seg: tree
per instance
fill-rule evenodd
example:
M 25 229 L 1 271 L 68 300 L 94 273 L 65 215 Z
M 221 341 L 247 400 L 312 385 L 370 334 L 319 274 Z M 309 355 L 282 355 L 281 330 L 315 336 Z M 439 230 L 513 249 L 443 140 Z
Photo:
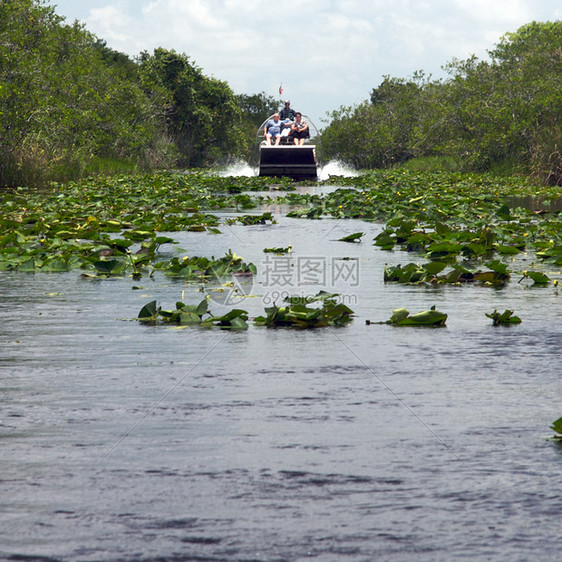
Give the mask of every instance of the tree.
M 446 67 L 454 77 L 447 85 L 445 92 L 454 109 L 453 113 L 452 145 L 456 151 L 463 150 L 467 153 L 468 161 L 473 168 L 486 169 L 496 163 L 504 161 L 516 161 L 531 170 L 534 174 L 551 183 L 560 183 L 560 169 L 557 174 L 552 168 L 560 158 L 560 117 L 562 113 L 562 22 L 531 23 L 520 28 L 516 33 L 507 33 L 490 53 L 490 62 L 479 61 L 474 57 L 466 61 L 454 61 Z
M 323 133 L 322 138 L 323 154 L 329 158 L 337 158 L 358 167 L 382 167 L 401 163 L 415 156 L 423 155 L 432 150 L 432 130 L 431 117 L 434 112 L 434 89 L 437 85 L 426 78 L 423 72 L 419 71 L 414 74 L 411 80 L 398 79 L 385 76 L 380 86 L 372 90 L 370 101 L 358 105 L 354 108 L 343 108 L 332 114 L 332 121 Z
M 242 114 L 234 94 L 226 82 L 205 76 L 200 68 L 191 63 L 187 55 L 158 47 L 152 56 L 145 52 L 141 54 L 140 66 L 144 87 L 149 91 L 168 92 L 168 98 L 164 101 L 168 130 L 181 154 L 180 164 L 184 166 L 201 166 L 228 160 L 242 155 L 245 151 L 247 143 L 242 127 Z
M 512 129 L 520 139 L 522 150 L 533 174 L 549 183 L 562 185 L 562 21 L 555 22 L 532 22 L 522 27 L 515 32 L 506 34 L 495 49 L 490 53 L 494 66 L 499 69 L 506 87 L 506 95 L 512 115 Z
M 53 9 L 36 0 L 0 1 L 0 183 L 5 184 L 38 184 L 53 179 L 66 179 L 80 175 L 92 160 L 98 158 L 129 159 L 140 165 L 170 162 L 169 145 L 163 137 L 161 115 L 138 84 L 138 70 L 122 56 L 108 57 L 108 50 L 78 23 L 66 26 Z
M 242 114 L 242 123 L 243 133 L 246 139 L 256 139 L 256 135 L 261 134 L 260 128 L 266 119 L 276 112 L 278 107 L 278 102 L 274 97 L 266 95 L 264 91 L 258 94 L 249 95 L 243 94 L 237 96 L 237 102 Z M 245 157 L 250 158 L 251 154 L 248 152 Z M 249 151 L 253 147 L 249 145 L 248 147 Z
M 506 34 L 490 53 L 490 61 L 480 61 L 474 55 L 465 61 L 453 60 L 445 66 L 450 76 L 446 81 L 430 81 L 420 71 L 409 80 L 386 77 L 379 87 L 372 91 L 370 101 L 334 112 L 332 121 L 322 135 L 324 154 L 364 166 L 386 166 L 416 156 L 439 154 L 453 157 L 463 168 L 473 170 L 488 170 L 504 166 L 530 173 L 548 183 L 562 184 L 562 21 L 541 23 L 533 22 L 520 28 L 517 32 Z

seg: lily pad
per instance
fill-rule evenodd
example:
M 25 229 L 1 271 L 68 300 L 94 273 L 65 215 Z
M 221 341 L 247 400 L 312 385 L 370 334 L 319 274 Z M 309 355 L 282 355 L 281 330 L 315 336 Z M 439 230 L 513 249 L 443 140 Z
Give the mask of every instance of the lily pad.
M 492 319 L 494 326 L 503 325 L 513 324 L 517 324 L 521 323 L 521 319 L 517 316 L 512 315 L 515 311 L 506 309 L 503 313 L 499 313 L 496 309 L 491 313 L 486 313 L 487 317 Z
M 545 274 L 541 272 L 531 271 L 524 271 L 523 276 L 532 280 L 533 280 L 534 284 L 539 285 L 546 285 L 550 283 L 550 278 Z
M 411 315 L 407 309 L 403 308 L 394 310 L 392 316 L 386 323 L 388 324 L 400 326 L 444 326 L 449 315 L 436 310 L 435 306 L 432 306 L 430 310 L 424 311 Z
M 156 300 L 150 302 L 143 306 L 138 315 L 138 319 L 143 322 L 156 322 L 158 318 L 158 314 L 160 310 L 160 306 L 159 308 Z
M 254 322 L 258 325 L 272 327 L 313 328 L 332 326 L 339 327 L 346 325 L 352 320 L 353 311 L 343 303 L 338 303 L 336 299 L 340 295 L 321 291 L 317 295 L 306 297 L 292 296 L 285 299 L 288 305 L 279 307 L 275 305 L 265 309 L 266 315 L 255 318 Z M 319 307 L 310 307 L 311 302 L 321 304 Z
M 187 304 L 181 301 L 177 301 L 175 310 L 164 310 L 154 301 L 150 302 L 143 306 L 138 316 L 138 320 L 142 322 L 154 324 L 173 324 L 181 326 L 197 325 L 203 327 L 219 327 L 224 329 L 243 330 L 248 328 L 247 322 L 248 316 L 246 311 L 239 309 L 234 309 L 223 315 L 218 317 L 214 316 L 209 312 L 207 297 L 197 304 Z
M 338 241 L 347 242 L 360 242 L 361 238 L 364 234 L 363 232 L 358 232 L 343 237 L 339 239 L 338 240 Z
M 551 429 L 557 433 L 552 438 L 557 440 L 561 440 L 562 442 L 562 417 L 560 417 L 550 425 Z
M 292 249 L 292 245 L 288 245 L 287 247 L 278 247 L 264 248 L 263 251 L 264 253 L 268 253 L 283 254 L 290 253 Z

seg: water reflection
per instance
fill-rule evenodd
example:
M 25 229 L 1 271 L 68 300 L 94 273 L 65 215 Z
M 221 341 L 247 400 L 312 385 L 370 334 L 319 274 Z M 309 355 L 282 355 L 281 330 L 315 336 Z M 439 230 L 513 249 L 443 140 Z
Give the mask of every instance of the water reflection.
M 558 198 L 551 200 L 544 200 L 531 196 L 527 196 L 523 197 L 511 197 L 507 198 L 507 205 L 512 208 L 515 208 L 519 207 L 533 211 L 539 211 L 558 212 L 562 211 L 562 198 Z

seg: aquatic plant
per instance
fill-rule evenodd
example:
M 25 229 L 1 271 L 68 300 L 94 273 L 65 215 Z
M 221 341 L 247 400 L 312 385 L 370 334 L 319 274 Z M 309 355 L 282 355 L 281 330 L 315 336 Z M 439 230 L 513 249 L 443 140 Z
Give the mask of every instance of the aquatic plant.
M 266 253 L 283 254 L 290 253 L 292 249 L 292 245 L 288 245 L 287 247 L 278 247 L 264 248 L 262 252 Z
M 239 223 L 245 225 L 252 225 L 265 224 L 268 222 L 275 225 L 276 221 L 271 212 L 266 212 L 260 215 L 250 215 L 248 214 L 231 218 L 226 221 L 226 224 L 232 224 Z
M 244 330 L 248 328 L 248 315 L 246 311 L 239 309 L 234 309 L 221 316 L 213 316 L 208 309 L 208 302 L 206 298 L 199 303 L 195 305 L 188 304 L 178 301 L 174 310 L 164 310 L 158 305 L 157 301 L 152 301 L 143 306 L 137 317 L 140 322 L 151 324 L 172 324 L 184 326 L 191 325 L 197 325 L 203 327 L 218 327 L 225 329 Z
M 220 177 L 198 169 L 186 173 L 164 173 L 92 178 L 63 185 L 57 184 L 40 192 L 22 188 L 0 192 L 0 269 L 57 272 L 80 268 L 85 276 L 129 276 L 134 278 L 160 271 L 193 279 L 208 267 L 196 258 L 189 264 L 179 257 L 169 264 L 159 254 L 161 244 L 175 244 L 170 232 L 185 231 L 220 234 L 221 219 L 210 212 L 214 209 L 234 209 L 251 205 L 248 192 L 272 188 L 272 178 Z M 535 270 L 527 277 L 543 287 L 541 265 L 555 267 L 562 264 L 562 222 L 560 214 L 545 208 L 537 212 L 506 203 L 519 197 L 532 195 L 546 201 L 553 200 L 559 195 L 554 189 L 535 186 L 521 178 L 496 178 L 486 175 L 448 173 L 414 172 L 396 169 L 370 172 L 350 178 L 340 177 L 325 181 L 343 187 L 323 196 L 292 192 L 276 200 L 293 206 L 290 216 L 314 218 L 331 217 L 342 219 L 351 218 L 386 222 L 382 231 L 373 241 L 380 249 L 413 252 L 434 265 L 406 266 L 406 270 L 384 271 L 388 281 L 435 284 L 477 282 L 492 286 L 504 286 L 509 280 L 508 260 L 524 251 L 537 257 Z M 234 219 L 238 224 L 249 225 L 273 222 L 273 214 L 243 215 Z M 359 242 L 359 232 L 341 240 Z M 284 183 L 276 180 L 276 184 L 284 188 Z M 554 283 L 558 279 L 548 272 Z
M 541 244 L 537 244 L 536 246 L 541 248 L 536 253 L 537 257 L 547 263 L 558 265 L 562 265 L 562 244 L 555 244 L 551 241 Z
M 279 307 L 275 304 L 271 307 L 265 308 L 266 315 L 254 319 L 255 324 L 260 326 L 275 327 L 314 328 L 331 326 L 338 327 L 346 325 L 352 320 L 353 311 L 342 303 L 337 302 L 338 294 L 321 291 L 315 295 L 306 297 L 296 296 L 285 297 L 284 301 L 288 305 Z M 307 306 L 313 302 L 321 305 L 315 307 Z
M 162 271 L 165 275 L 203 281 L 213 279 L 218 279 L 234 275 L 241 276 L 250 276 L 256 274 L 257 269 L 254 264 L 245 262 L 242 257 L 237 255 L 230 250 L 225 255 L 219 259 L 196 256 L 173 257 L 169 260 L 159 262 L 154 265 L 155 269 Z
M 444 326 L 448 317 L 447 314 L 437 311 L 435 306 L 433 306 L 428 310 L 411 315 L 409 311 L 405 308 L 395 309 L 390 319 L 385 323 L 398 326 Z
M 527 197 L 545 200 L 545 205 L 561 196 L 555 188 L 534 185 L 522 178 L 500 178 L 484 174 L 413 172 L 401 169 L 366 172 L 354 178 L 335 178 L 324 183 L 336 183 L 345 187 L 322 196 L 295 196 L 284 198 L 283 202 L 301 206 L 289 215 L 299 218 L 319 218 L 329 216 L 336 218 L 358 218 L 368 221 L 385 221 L 385 227 L 374 237 L 374 245 L 388 251 L 398 249 L 422 254 L 427 260 L 445 262 L 451 266 L 456 264 L 466 267 L 468 262 L 472 271 L 478 269 L 479 262 L 499 261 L 526 252 L 535 252 L 538 258 L 549 264 L 562 265 L 562 221 L 559 213 L 546 207 L 538 211 L 518 206 L 518 200 Z
M 532 280 L 535 285 L 539 285 L 543 286 L 548 284 L 550 282 L 550 278 L 545 274 L 541 272 L 532 271 L 528 270 L 524 270 L 526 271 L 521 272 L 522 278 L 518 281 L 520 282 L 524 279 L 528 278 Z
M 554 440 L 558 440 L 562 441 L 562 417 L 560 418 L 559 418 L 550 425 L 550 429 L 551 429 L 557 433 L 550 438 Z
M 384 281 L 408 284 L 448 284 L 477 283 L 487 286 L 494 287 L 503 286 L 511 276 L 505 264 L 497 261 L 492 261 L 485 264 L 491 269 L 474 271 L 456 263 L 451 266 L 449 271 L 440 275 L 439 273 L 449 266 L 448 264 L 440 261 L 431 261 L 423 264 L 410 263 L 405 265 L 386 266 L 384 270 Z
M 338 240 L 338 241 L 347 242 L 360 242 L 362 237 L 365 234 L 362 232 L 358 232 L 343 237 L 339 239 Z
M 491 313 L 486 313 L 487 317 L 492 319 L 494 326 L 503 325 L 516 324 L 521 323 L 521 319 L 517 316 L 513 316 L 514 312 L 515 311 L 506 309 L 503 313 L 499 313 L 496 309 Z
M 138 249 L 149 256 L 148 262 L 153 265 L 160 245 L 174 242 L 172 238 L 158 234 L 164 232 L 186 231 L 218 233 L 219 218 L 207 210 L 213 209 L 236 208 L 239 204 L 248 205 L 247 195 L 238 194 L 242 189 L 249 191 L 270 188 L 270 181 L 262 178 L 223 178 L 204 172 L 194 171 L 188 174 L 162 172 L 151 174 L 91 178 L 62 185 L 54 183 L 50 188 L 41 191 L 21 188 L 0 192 L 0 270 L 56 271 L 80 268 L 96 272 L 96 267 L 91 260 L 118 259 L 126 256 L 128 248 L 134 254 Z M 130 259 L 123 259 L 123 265 L 127 274 L 132 266 Z

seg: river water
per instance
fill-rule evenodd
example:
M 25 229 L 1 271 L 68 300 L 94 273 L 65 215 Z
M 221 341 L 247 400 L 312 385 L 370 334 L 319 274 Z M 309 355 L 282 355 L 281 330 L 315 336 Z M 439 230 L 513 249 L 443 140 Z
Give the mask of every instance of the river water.
M 252 317 L 283 294 L 314 294 L 320 289 L 337 292 L 356 314 L 349 327 L 301 331 L 252 327 L 243 332 L 141 325 L 131 319 L 151 299 L 173 309 L 176 301 L 197 302 L 203 297 L 198 286 L 156 275 L 151 279 L 84 279 L 76 271 L 60 274 L 0 272 L 0 441 L 2 464 L 0 475 L 0 556 L 6 560 L 123 561 L 231 561 L 510 560 L 559 560 L 562 552 L 560 473 L 562 447 L 549 440 L 549 424 L 560 416 L 562 331 L 560 298 L 551 287 L 533 288 L 514 279 L 502 290 L 474 286 L 428 288 L 383 284 L 384 264 L 416 261 L 416 256 L 379 250 L 371 241 L 383 226 L 355 221 L 285 219 L 284 209 L 273 207 L 278 224 L 220 227 L 224 234 L 172 233 L 179 246 L 164 248 L 169 254 L 223 256 L 229 248 L 258 266 L 258 276 L 211 291 L 210 307 L 216 315 L 226 311 L 222 303 L 247 309 Z M 377 324 L 401 306 L 415 312 L 434 306 L 450 315 L 445 328 L 400 328 Z M 509 327 L 493 327 L 485 312 L 514 308 L 523 323 Z M 336 242 L 339 237 L 359 231 L 366 232 L 360 244 Z M 290 256 L 263 254 L 263 248 L 291 245 Z

